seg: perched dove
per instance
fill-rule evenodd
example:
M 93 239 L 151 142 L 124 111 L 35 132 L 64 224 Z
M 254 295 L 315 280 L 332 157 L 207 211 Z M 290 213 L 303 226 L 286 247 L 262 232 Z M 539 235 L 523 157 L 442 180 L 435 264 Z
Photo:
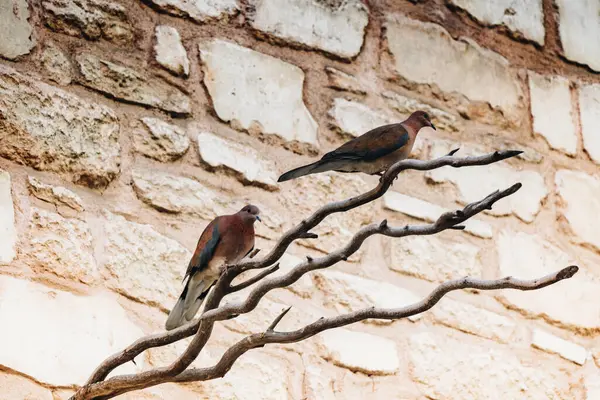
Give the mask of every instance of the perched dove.
M 218 278 L 224 266 L 238 262 L 251 252 L 254 247 L 255 237 L 254 224 L 256 220 L 260 220 L 258 207 L 251 205 L 246 205 L 237 213 L 230 215 L 219 216 L 209 223 L 202 233 L 188 267 L 184 278 L 187 282 L 180 297 L 168 316 L 165 326 L 166 330 L 172 330 L 192 320 L 212 286 Z
M 278 183 L 311 174 L 328 171 L 349 172 L 361 172 L 369 174 L 379 174 L 386 170 L 395 163 L 406 158 L 410 155 L 416 138 L 421 128 L 426 127 L 436 129 L 427 113 L 422 111 L 415 111 L 403 122 L 377 127 L 358 137 L 349 141 L 335 150 L 325 154 L 320 160 L 308 165 L 297 168 L 285 173 L 279 177 Z

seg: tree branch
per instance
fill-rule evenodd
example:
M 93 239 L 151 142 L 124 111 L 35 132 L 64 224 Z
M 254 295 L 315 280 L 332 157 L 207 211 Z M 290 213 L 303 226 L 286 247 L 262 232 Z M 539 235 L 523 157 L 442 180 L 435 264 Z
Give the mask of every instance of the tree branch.
M 203 381 L 223 377 L 241 355 L 252 349 L 275 343 L 292 343 L 307 339 L 323 331 L 347 325 L 369 319 L 376 319 L 395 320 L 412 316 L 429 310 L 447 294 L 452 291 L 469 288 L 482 290 L 515 289 L 525 291 L 540 289 L 572 277 L 578 272 L 578 267 L 573 265 L 556 272 L 537 279 L 529 280 L 523 280 L 510 277 L 494 280 L 483 280 L 466 277 L 456 280 L 448 281 L 438 286 L 425 298 L 419 302 L 405 307 L 393 309 L 387 309 L 371 307 L 342 315 L 328 318 L 321 318 L 315 322 L 295 331 L 285 332 L 277 332 L 272 329 L 290 309 L 285 310 L 264 333 L 254 334 L 247 337 L 238 342 L 228 349 L 217 364 L 208 368 L 193 368 L 182 373 L 172 380 L 178 382 Z
M 263 281 L 250 293 L 244 302 L 230 303 L 215 309 L 203 313 L 200 319 L 214 321 L 227 319 L 229 315 L 243 314 L 252 311 L 258 304 L 261 298 L 273 289 L 286 287 L 294 283 L 308 272 L 329 267 L 349 257 L 360 248 L 362 244 L 367 238 L 376 234 L 397 238 L 413 235 L 432 235 L 462 223 L 482 211 L 488 209 L 497 201 L 514 193 L 521 188 L 522 184 L 518 183 L 505 190 L 496 191 L 480 201 L 468 204 L 464 209 L 445 213 L 440 216 L 437 221 L 431 224 L 413 226 L 409 225 L 399 228 L 389 227 L 386 220 L 378 224 L 372 224 L 363 228 L 357 232 L 346 246 L 323 257 L 316 259 L 310 258 L 296 266 L 286 274 Z
M 450 166 L 456 168 L 479 165 L 488 165 L 518 155 L 521 151 L 500 151 L 481 156 L 471 157 L 457 157 L 449 155 L 431 161 L 405 160 L 396 163 L 383 174 L 377 187 L 363 194 L 347 200 L 331 203 L 322 207 L 311 216 L 284 234 L 272 250 L 261 260 L 247 260 L 230 267 L 222 274 L 208 298 L 202 317 L 174 330 L 140 339 L 123 351 L 112 356 L 103 362 L 92 375 L 85 386 L 71 398 L 75 400 L 95 398 L 111 398 L 118 394 L 168 381 L 185 370 L 197 356 L 209 339 L 215 321 L 227 319 L 233 316 L 253 310 L 264 295 L 275 288 L 284 287 L 296 281 L 305 273 L 316 269 L 325 268 L 345 259 L 358 250 L 366 238 L 375 234 L 381 234 L 393 237 L 434 234 L 446 229 L 452 229 L 472 216 L 491 207 L 494 202 L 513 193 L 520 188 L 520 183 L 502 192 L 495 192 L 480 202 L 470 204 L 461 211 L 443 214 L 434 224 L 419 226 L 406 226 L 402 228 L 389 228 L 386 223 L 367 226 L 358 232 L 347 246 L 319 259 L 308 259 L 283 276 L 266 280 L 253 290 L 245 303 L 218 307 L 221 300 L 226 294 L 230 293 L 232 280 L 246 270 L 268 267 L 279 260 L 293 241 L 302 238 L 314 238 L 315 235 L 309 232 L 329 215 L 353 209 L 381 197 L 389 188 L 399 172 L 409 169 L 420 170 L 429 170 L 445 166 Z M 114 368 L 133 359 L 142 352 L 150 348 L 167 345 L 192 335 L 196 336 L 181 356 L 169 366 L 133 375 L 116 376 L 102 382 Z M 234 286 L 238 290 L 241 285 L 245 288 L 259 281 L 252 278 L 252 282 L 247 282 Z M 261 278 L 265 277 L 273 271 L 267 270 Z
M 412 159 L 401 160 L 393 165 L 383 174 L 378 185 L 373 189 L 365 193 L 346 200 L 330 203 L 322 207 L 295 227 L 286 232 L 271 251 L 263 259 L 241 262 L 237 267 L 242 271 L 263 268 L 278 261 L 293 241 L 303 237 L 308 232 L 315 227 L 331 214 L 348 211 L 370 202 L 382 196 L 391 186 L 398 174 L 405 170 L 413 170 L 426 171 L 448 166 L 457 168 L 488 165 L 519 155 L 522 151 L 511 150 L 499 151 L 479 156 L 455 157 L 456 150 L 447 155 L 436 159 L 427 161 Z

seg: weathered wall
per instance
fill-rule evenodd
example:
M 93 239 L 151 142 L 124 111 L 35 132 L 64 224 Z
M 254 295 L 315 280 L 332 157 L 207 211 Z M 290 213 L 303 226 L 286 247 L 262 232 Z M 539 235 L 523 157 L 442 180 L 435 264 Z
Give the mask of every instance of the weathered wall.
M 439 131 L 423 130 L 414 156 L 428 160 L 460 145 L 462 155 L 509 147 L 526 150 L 520 158 L 487 167 L 403 174 L 385 198 L 345 216 L 331 216 L 318 231 L 322 239 L 297 243 L 285 258 L 284 268 L 306 255 L 318 255 L 342 245 L 360 226 L 386 218 L 396 224 L 419 223 L 520 180 L 525 185 L 519 193 L 468 223 L 466 232 L 448 232 L 433 238 L 373 238 L 348 262 L 306 277 L 288 290 L 274 291 L 253 314 L 219 325 L 209 349 L 195 364 L 204 366 L 217 360 L 226 345 L 244 334 L 262 330 L 286 304 L 294 307 L 282 325 L 290 328 L 323 316 L 371 305 L 401 305 L 423 296 L 440 281 L 465 275 L 534 277 L 575 262 L 583 268 L 574 279 L 537 292 L 464 292 L 450 294 L 435 309 L 413 319 L 386 324 L 363 323 L 332 331 L 297 345 L 267 347 L 244 355 L 224 379 L 200 385 L 165 385 L 122 397 L 133 399 L 426 399 L 600 399 L 600 219 L 600 3 L 596 0 L 444 0 L 430 1 L 382 0 L 146 0 L 0 0 L 0 326 L 0 399 L 64 399 L 73 384 L 81 384 L 99 361 L 144 334 L 159 331 L 179 291 L 181 277 L 199 234 L 213 216 L 234 211 L 249 200 L 261 207 L 266 223 L 258 226 L 260 248 L 267 250 L 277 236 L 326 201 L 342 199 L 375 186 L 375 176 L 323 174 L 277 185 L 276 176 L 385 121 L 399 121 L 417 108 L 431 111 Z M 152 351 L 119 370 L 125 372 L 166 364 L 182 347 Z

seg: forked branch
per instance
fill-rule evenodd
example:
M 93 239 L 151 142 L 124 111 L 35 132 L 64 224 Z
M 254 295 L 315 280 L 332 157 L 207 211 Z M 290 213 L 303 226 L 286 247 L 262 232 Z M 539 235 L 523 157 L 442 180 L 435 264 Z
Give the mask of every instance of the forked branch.
M 372 318 L 387 319 L 396 319 L 420 313 L 430 308 L 449 291 L 467 288 L 486 290 L 509 288 L 528 290 L 537 289 L 571 277 L 577 272 L 577 267 L 573 266 L 537 280 L 525 281 L 508 278 L 492 281 L 485 281 L 468 278 L 447 282 L 439 286 L 424 300 L 411 306 L 395 309 L 381 309 L 371 308 L 331 318 L 321 319 L 299 330 L 290 332 L 276 332 L 275 327 L 290 309 L 284 311 L 265 332 L 249 336 L 228 349 L 221 360 L 214 367 L 186 370 L 208 342 L 215 322 L 229 319 L 253 310 L 264 296 L 273 289 L 287 287 L 295 282 L 308 272 L 329 267 L 349 257 L 357 251 L 368 237 L 378 234 L 397 238 L 413 235 L 432 235 L 448 229 L 464 229 L 463 223 L 484 210 L 492 208 L 493 204 L 520 189 L 521 184 L 516 184 L 502 191 L 496 191 L 480 201 L 469 204 L 461 210 L 444 213 L 433 223 L 429 224 L 392 227 L 386 221 L 366 226 L 359 230 L 345 246 L 320 258 L 308 258 L 285 274 L 277 277 L 269 276 L 279 268 L 277 262 L 294 240 L 318 237 L 310 231 L 321 223 L 328 215 L 351 210 L 381 197 L 389 188 L 400 172 L 409 169 L 425 171 L 446 166 L 461 167 L 491 164 L 518 155 L 521 151 L 502 151 L 474 157 L 456 157 L 454 152 L 432 161 L 404 160 L 395 164 L 383 175 L 375 188 L 359 196 L 325 205 L 308 218 L 284 234 L 271 251 L 263 258 L 258 260 L 250 259 L 228 268 L 215 285 L 205 302 L 205 310 L 200 318 L 174 330 L 141 338 L 126 349 L 105 360 L 94 372 L 86 384 L 73 396 L 72 400 L 107 399 L 123 393 L 171 381 L 188 381 L 213 379 L 224 375 L 240 355 L 251 349 L 273 343 L 289 343 L 303 340 L 325 330 Z M 189 346 L 171 365 L 136 374 L 117 376 L 105 380 L 110 372 L 120 365 L 130 361 L 147 349 L 167 345 L 190 336 L 194 336 Z M 252 290 L 244 301 L 219 306 L 222 298 L 228 294 L 252 286 Z M 265 269 L 242 283 L 232 285 L 232 281 L 246 270 Z

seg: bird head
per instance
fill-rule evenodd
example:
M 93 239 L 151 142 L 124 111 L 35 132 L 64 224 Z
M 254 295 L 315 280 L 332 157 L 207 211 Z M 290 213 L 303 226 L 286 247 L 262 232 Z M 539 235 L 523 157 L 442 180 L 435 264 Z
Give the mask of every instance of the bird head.
M 259 218 L 260 210 L 256 206 L 249 204 L 245 206 L 239 211 L 239 213 L 245 222 L 253 224 L 256 220 L 261 221 L 260 216 Z
M 432 122 L 428 113 L 424 111 L 419 110 L 411 114 L 408 119 L 411 123 L 412 122 L 417 129 L 417 131 L 422 128 L 425 127 L 430 127 L 435 130 L 437 130 L 436 129 Z

